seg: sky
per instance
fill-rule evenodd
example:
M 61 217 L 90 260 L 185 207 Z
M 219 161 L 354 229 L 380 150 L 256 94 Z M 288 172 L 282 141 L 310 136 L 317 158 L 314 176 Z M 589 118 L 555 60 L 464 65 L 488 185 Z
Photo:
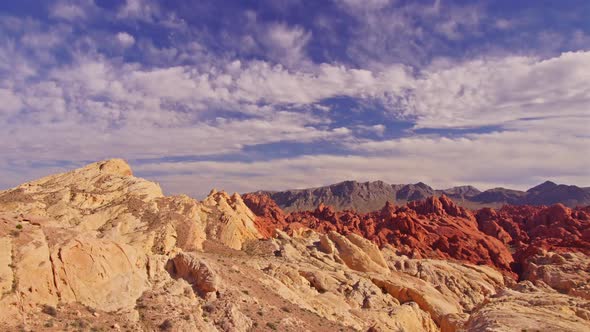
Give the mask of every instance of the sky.
M 202 198 L 212 188 L 241 192 L 313 187 L 349 180 L 382 180 L 392 184 L 424 182 L 438 189 L 469 183 L 483 190 L 500 186 L 524 190 L 545 180 L 590 187 L 590 2 L 586 0 L 459 1 L 347 0 L 161 0 L 75 0 L 0 1 L 0 189 L 6 189 L 39 177 L 75 168 L 106 158 L 124 158 L 132 165 L 135 175 L 159 182 L 167 194 L 183 193 Z

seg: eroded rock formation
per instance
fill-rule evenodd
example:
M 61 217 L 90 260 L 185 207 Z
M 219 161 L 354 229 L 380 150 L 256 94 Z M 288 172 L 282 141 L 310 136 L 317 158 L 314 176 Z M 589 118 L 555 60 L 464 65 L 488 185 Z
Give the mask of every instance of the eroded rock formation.
M 325 205 L 310 212 L 285 214 L 267 197 L 213 192 L 201 202 L 184 195 L 165 197 L 157 184 L 133 176 L 130 168 L 123 160 L 110 160 L 34 181 L 0 193 L 0 329 L 34 331 L 76 329 L 81 330 L 264 331 L 503 331 L 511 328 L 586 331 L 590 329 L 590 305 L 588 299 L 589 260 L 587 254 L 588 209 L 570 209 L 560 206 L 531 210 L 520 208 L 471 212 L 457 206 L 447 197 L 433 198 L 399 207 L 389 204 L 374 213 L 360 214 L 350 211 L 337 212 Z

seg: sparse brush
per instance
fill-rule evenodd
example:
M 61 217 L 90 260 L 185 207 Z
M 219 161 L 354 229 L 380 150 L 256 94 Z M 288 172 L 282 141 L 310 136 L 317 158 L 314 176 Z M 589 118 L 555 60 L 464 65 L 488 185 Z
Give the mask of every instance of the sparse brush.
M 57 310 L 55 307 L 48 305 L 44 305 L 41 311 L 44 313 L 55 317 L 57 314 Z
M 165 319 L 159 326 L 160 330 L 170 330 L 173 326 L 173 324 L 171 320 L 169 319 Z

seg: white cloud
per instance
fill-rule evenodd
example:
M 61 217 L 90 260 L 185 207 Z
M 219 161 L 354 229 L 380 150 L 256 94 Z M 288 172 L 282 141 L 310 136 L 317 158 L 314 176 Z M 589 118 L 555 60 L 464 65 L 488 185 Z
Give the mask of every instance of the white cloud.
M 519 189 L 526 189 L 548 179 L 561 183 L 590 184 L 586 168 L 590 161 L 590 137 L 575 141 L 559 141 L 559 135 L 551 135 L 538 131 L 532 134 L 525 132 L 500 132 L 453 139 L 441 137 L 417 137 L 362 144 L 355 149 L 377 152 L 369 155 L 356 153 L 346 156 L 323 155 L 307 156 L 249 163 L 243 162 L 190 162 L 145 164 L 134 167 L 138 173 L 153 174 L 150 178 L 161 182 L 166 191 L 176 193 L 185 192 L 201 197 L 212 187 L 222 188 L 231 191 L 245 192 L 263 189 L 276 190 L 312 187 L 353 179 L 361 181 L 382 180 L 391 183 L 414 183 L 422 181 L 438 188 L 469 184 L 485 189 L 501 186 Z M 186 183 L 199 183 L 199 188 Z
M 380 9 L 391 4 L 395 2 L 395 0 L 336 0 L 336 2 L 352 10 L 373 10 Z
M 21 110 L 22 104 L 21 98 L 13 93 L 10 89 L 4 89 L 0 88 L 0 101 L 1 99 L 0 108 L 0 117 L 5 117 L 16 114 Z
M 366 125 L 356 125 L 355 128 L 358 131 L 363 134 L 369 133 L 370 134 L 374 134 L 378 136 L 382 136 L 386 130 L 386 126 L 382 124 L 379 124 L 375 125 L 370 125 L 372 126 Z
M 318 155 L 249 163 L 237 162 L 170 163 L 139 165 L 139 172 L 153 172 L 169 191 L 199 194 L 218 184 L 232 190 L 279 189 L 320 185 L 348 179 L 382 179 L 389 182 L 426 182 L 439 187 L 470 183 L 486 188 L 498 185 L 528 186 L 546 179 L 588 185 L 590 181 L 584 171 L 588 162 L 588 108 L 590 104 L 590 52 L 565 53 L 548 59 L 508 56 L 461 61 L 436 61 L 423 70 L 413 70 L 392 60 L 353 67 L 333 63 L 313 64 L 306 55 L 306 47 L 313 36 L 301 27 L 278 23 L 253 27 L 252 47 L 267 47 L 270 62 L 216 57 L 198 42 L 159 49 L 152 43 L 124 32 L 117 33 L 115 40 L 123 45 L 135 45 L 159 66 L 121 62 L 120 58 L 110 59 L 96 51 L 80 51 L 83 47 L 74 46 L 73 62 L 59 66 L 49 51 L 65 42 L 61 30 L 33 28 L 18 38 L 3 37 L 0 49 L 0 117 L 4 120 L 0 132 L 0 154 L 7 160 L 34 160 L 50 163 L 64 158 L 76 163 L 112 157 L 139 158 L 157 158 L 182 155 L 241 154 L 245 146 L 280 142 L 323 143 L 338 144 L 348 149 L 350 156 Z M 385 135 L 387 127 L 375 123 L 335 123 L 331 108 L 317 104 L 326 99 L 340 96 L 381 101 L 387 116 L 416 122 L 416 128 L 477 128 L 481 126 L 497 126 L 502 129 L 492 133 L 462 135 L 454 138 L 406 133 L 412 137 L 384 140 L 362 140 L 357 137 Z M 377 11 L 366 17 L 368 41 L 364 46 L 395 44 L 389 35 L 416 41 L 426 40 L 425 31 L 413 25 L 412 16 L 403 10 L 398 13 Z M 131 0 L 122 8 L 119 17 L 149 20 L 160 14 L 156 6 L 141 6 L 142 2 Z M 450 13 L 439 21 L 448 23 L 447 37 L 458 38 L 467 24 L 480 25 L 477 19 L 453 22 Z M 3 181 L 13 181 L 15 171 L 5 162 L 0 164 Z M 38 175 L 32 164 L 24 163 L 21 174 Z M 440 8 L 428 6 L 425 15 L 443 15 Z M 94 36 L 76 39 L 76 43 L 95 43 Z M 408 57 L 421 57 L 409 48 Z M 369 6 L 381 6 L 386 2 L 374 1 Z
M 79 3 L 67 1 L 60 1 L 53 5 L 50 9 L 50 13 L 52 17 L 54 17 L 70 21 L 72 21 L 86 18 L 86 13 L 83 7 Z
M 154 17 L 160 13 L 160 9 L 158 5 L 154 2 L 150 0 L 125 0 L 125 4 L 120 8 L 117 14 L 117 18 L 132 18 L 139 19 L 147 21 L 151 21 Z
M 515 23 L 511 21 L 506 19 L 498 19 L 494 22 L 494 26 L 498 29 L 501 30 L 506 30 L 512 28 L 514 24 Z
M 476 60 L 457 64 L 447 68 L 433 68 L 424 72 L 418 80 L 407 105 L 402 111 L 403 115 L 415 117 L 417 128 L 457 128 L 498 125 L 521 118 L 552 116 L 567 116 L 587 114 L 590 103 L 590 72 L 584 69 L 590 67 L 590 52 L 565 53 L 555 58 L 539 59 L 528 57 L 510 57 L 488 60 Z
M 131 35 L 125 32 L 118 32 L 116 35 L 116 37 L 118 41 L 123 47 L 127 47 L 132 46 L 135 42 L 135 38 Z
M 407 69 L 402 66 L 392 66 L 381 72 L 374 72 L 362 69 L 350 69 L 343 66 L 324 64 L 317 66 L 313 72 L 291 72 L 280 66 L 271 66 L 267 63 L 257 62 L 245 68 L 236 79 L 236 85 L 238 89 L 238 96 L 245 100 L 261 100 L 270 102 L 289 103 L 311 103 L 335 96 L 346 96 L 375 98 L 387 93 L 398 93 L 412 83 L 413 79 Z
M 305 52 L 305 48 L 311 38 L 311 33 L 306 31 L 300 27 L 291 27 L 283 23 L 276 23 L 268 26 L 262 41 L 269 50 L 267 55 L 277 60 L 281 63 L 288 66 L 294 66 L 300 64 L 307 59 Z
M 431 61 L 434 54 L 449 53 L 453 51 L 448 41 L 456 41 L 480 35 L 483 27 L 489 20 L 485 13 L 485 6 L 480 4 L 460 4 L 448 1 L 397 1 L 377 0 L 371 1 L 341 0 L 337 2 L 345 13 L 355 19 L 350 22 L 350 38 L 346 40 L 347 55 L 351 61 L 368 68 L 378 68 L 384 64 L 395 63 L 401 63 L 420 67 Z M 330 33 L 341 33 L 335 30 Z

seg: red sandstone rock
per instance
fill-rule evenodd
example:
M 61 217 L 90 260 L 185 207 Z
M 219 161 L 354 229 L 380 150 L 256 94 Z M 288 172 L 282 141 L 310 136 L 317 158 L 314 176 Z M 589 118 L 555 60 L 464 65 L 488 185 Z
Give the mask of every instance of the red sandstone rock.
M 428 198 L 424 200 L 411 202 L 401 207 L 396 207 L 388 201 L 380 211 L 363 214 L 348 210 L 337 212 L 331 207 L 320 204 L 314 211 L 294 212 L 286 216 L 269 196 L 249 194 L 244 196 L 244 201 L 258 217 L 257 225 L 265 236 L 271 236 L 273 228 L 279 228 L 291 233 L 300 228 L 305 227 L 324 233 L 335 231 L 343 234 L 356 233 L 375 242 L 380 246 L 393 245 L 398 253 L 417 258 L 429 257 L 433 258 L 454 259 L 477 264 L 484 264 L 496 267 L 508 274 L 519 273 L 523 262 L 541 249 L 559 252 L 582 252 L 590 255 L 590 207 L 571 209 L 559 204 L 548 207 L 518 206 L 505 206 L 498 210 L 483 208 L 474 213 L 458 206 L 445 196 Z
M 508 248 L 498 239 L 479 230 L 477 222 L 472 213 L 458 206 L 445 196 L 429 198 L 423 201 L 412 202 L 404 206 L 397 208 L 388 202 L 380 211 L 364 214 L 348 210 L 336 212 L 332 208 L 321 204 L 315 211 L 293 212 L 286 217 L 286 224 L 313 229 L 322 233 L 334 231 L 344 234 L 355 233 L 371 240 L 381 246 L 388 244 L 394 245 L 399 253 L 415 258 L 424 257 L 455 259 L 472 263 L 494 266 L 510 274 L 513 260 Z M 256 200 L 247 196 L 243 199 L 248 206 L 253 202 L 266 202 L 275 207 L 269 198 Z M 259 213 L 264 210 L 253 204 L 252 211 L 266 221 L 268 214 Z M 264 229 L 283 224 L 271 221 Z M 283 230 L 289 231 L 290 226 L 283 226 Z
M 578 251 L 590 253 L 590 215 L 586 208 L 569 209 L 561 204 L 557 204 L 549 207 L 515 206 L 506 206 L 499 210 L 485 209 L 479 210 L 476 215 L 480 229 L 485 233 L 499 238 L 516 250 L 525 250 L 529 245 L 549 250 L 565 252 L 570 251 Z M 504 233 L 509 234 L 512 240 L 506 242 L 507 238 Z
M 249 194 L 245 194 L 241 197 L 244 202 L 256 216 L 255 225 L 263 237 L 267 238 L 271 237 L 275 228 L 283 229 L 287 226 L 285 214 L 283 212 L 273 200 L 268 195 L 256 194 L 251 193 Z

